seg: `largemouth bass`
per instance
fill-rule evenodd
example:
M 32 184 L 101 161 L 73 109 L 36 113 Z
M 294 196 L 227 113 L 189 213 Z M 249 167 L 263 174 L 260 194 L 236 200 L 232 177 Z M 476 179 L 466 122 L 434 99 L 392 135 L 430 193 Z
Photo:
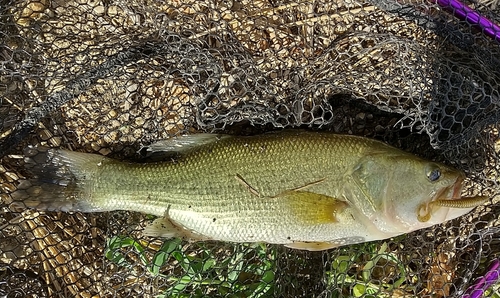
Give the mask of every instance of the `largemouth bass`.
M 190 135 L 156 143 L 146 149 L 154 153 L 166 152 L 175 155 L 163 162 L 145 163 L 122 162 L 98 155 L 60 150 L 27 149 L 25 153 L 35 178 L 23 181 L 12 195 L 15 200 L 23 200 L 27 206 L 43 210 L 98 212 L 118 210 L 131 210 L 159 216 L 144 232 L 148 235 L 164 237 L 183 237 L 194 240 L 214 240 L 234 242 L 262 242 L 285 245 L 296 249 L 321 250 L 349 244 L 388 238 L 441 223 L 465 214 L 486 200 L 486 197 L 460 198 L 464 174 L 443 164 L 428 161 L 375 140 L 354 136 L 298 131 L 286 131 L 248 137 L 241 137 L 206 134 Z

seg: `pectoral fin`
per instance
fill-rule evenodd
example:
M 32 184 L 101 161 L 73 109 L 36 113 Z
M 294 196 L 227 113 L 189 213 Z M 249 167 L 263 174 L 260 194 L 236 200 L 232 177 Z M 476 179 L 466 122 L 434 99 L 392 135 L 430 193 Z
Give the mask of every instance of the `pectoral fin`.
M 339 200 L 329 196 L 305 191 L 287 191 L 272 199 L 277 199 L 284 200 L 288 203 L 289 211 L 298 219 L 296 220 L 305 225 L 316 225 L 339 222 L 337 215 L 349 206 L 347 202 Z
M 284 245 L 289 248 L 296 249 L 312 251 L 319 251 L 331 249 L 339 246 L 339 245 L 335 243 L 325 242 L 296 242 L 289 244 Z

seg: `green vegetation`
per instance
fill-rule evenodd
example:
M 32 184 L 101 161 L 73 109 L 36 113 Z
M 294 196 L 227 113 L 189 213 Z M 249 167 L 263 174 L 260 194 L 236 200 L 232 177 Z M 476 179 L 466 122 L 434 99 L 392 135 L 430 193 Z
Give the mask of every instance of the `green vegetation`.
M 349 289 L 348 293 L 341 293 L 344 295 L 349 295 L 349 297 L 364 297 L 368 298 L 385 297 L 391 297 L 391 291 L 398 288 L 405 282 L 407 275 L 405 267 L 397 258 L 395 254 L 387 251 L 388 246 L 386 241 L 382 243 L 372 243 L 360 244 L 358 249 L 354 250 L 360 253 L 353 253 L 352 249 L 347 252 L 338 256 L 333 260 L 331 270 L 325 272 L 327 286 L 331 288 L 339 294 L 339 286 L 343 289 Z
M 184 243 L 179 239 L 170 239 L 156 246 L 136 241 L 129 237 L 115 236 L 108 240 L 105 254 L 106 258 L 121 268 L 129 268 L 132 276 L 140 276 L 145 284 L 154 284 L 161 292 L 156 298 L 179 297 L 202 297 L 206 296 L 217 297 L 272 297 L 277 286 L 275 276 L 278 253 L 276 246 L 263 244 L 244 244 L 223 246 L 219 243 L 202 242 L 189 244 Z M 413 275 L 395 253 L 391 252 L 388 242 L 374 242 L 341 248 L 333 253 L 329 268 L 325 268 L 324 284 L 331 292 L 333 297 L 365 297 L 369 298 L 392 297 L 395 290 L 401 293 L 415 293 L 414 282 L 408 284 L 407 279 Z
M 186 251 L 181 244 L 181 239 L 172 239 L 164 242 L 157 252 L 151 257 L 147 256 L 146 249 L 138 242 L 129 237 L 116 236 L 108 240 L 105 255 L 107 259 L 120 266 L 131 269 L 134 263 L 126 256 L 131 252 L 138 256 L 138 260 L 146 269 L 150 277 L 159 277 L 167 280 L 166 287 L 158 298 L 175 297 L 201 297 L 206 295 L 232 297 L 261 297 L 272 296 L 274 289 L 274 276 L 276 256 L 276 250 L 263 244 L 244 244 L 235 246 L 229 250 L 214 252 L 214 248 L 208 248 L 206 243 L 199 243 L 191 245 L 195 249 Z
M 498 284 L 495 284 L 485 291 L 485 292 L 483 296 L 486 297 L 496 298 L 500 298 L 500 283 L 496 283 Z

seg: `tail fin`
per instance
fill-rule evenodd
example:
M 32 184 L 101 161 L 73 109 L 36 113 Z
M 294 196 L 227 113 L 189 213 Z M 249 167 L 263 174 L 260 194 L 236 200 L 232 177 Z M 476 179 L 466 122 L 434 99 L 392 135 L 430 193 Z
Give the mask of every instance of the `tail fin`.
M 90 212 L 105 211 L 96 204 L 92 199 L 92 195 L 91 191 L 93 182 L 99 173 L 98 169 L 100 164 L 107 158 L 98 155 L 46 148 L 42 147 L 29 147 L 24 150 L 25 158 L 25 168 L 34 175 L 31 179 L 22 180 L 15 191 L 11 195 L 14 201 L 22 201 L 27 207 L 41 210 L 58 211 L 73 211 Z

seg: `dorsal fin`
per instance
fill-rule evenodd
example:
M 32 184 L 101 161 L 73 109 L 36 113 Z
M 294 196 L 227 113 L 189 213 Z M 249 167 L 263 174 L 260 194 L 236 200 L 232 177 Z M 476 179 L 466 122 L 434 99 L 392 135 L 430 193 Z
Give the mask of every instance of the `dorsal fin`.
M 167 155 L 169 156 L 177 154 L 181 154 L 190 150 L 197 147 L 205 145 L 225 139 L 232 137 L 228 135 L 219 134 L 215 134 L 201 133 L 202 134 L 184 135 L 180 136 L 158 141 L 146 146 L 142 147 L 139 151 L 142 155 L 146 157 L 150 157 L 160 155 L 164 156 Z

